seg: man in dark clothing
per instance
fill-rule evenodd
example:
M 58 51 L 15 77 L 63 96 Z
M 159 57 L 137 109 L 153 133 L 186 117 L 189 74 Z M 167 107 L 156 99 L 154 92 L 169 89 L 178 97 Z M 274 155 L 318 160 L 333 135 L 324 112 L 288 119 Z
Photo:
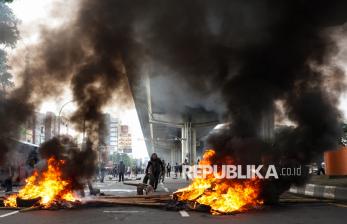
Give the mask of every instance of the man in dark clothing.
M 158 157 L 156 153 L 153 153 L 149 162 L 148 163 L 147 168 L 146 166 L 145 176 L 143 180 L 143 183 L 147 184 L 147 183 L 149 179 L 149 183 L 155 190 L 157 187 L 160 175 L 163 172 L 164 168 L 162 161 Z
M 180 164 L 178 170 L 179 168 L 179 172 L 181 178 L 182 177 L 183 165 L 184 164 Z
M 123 161 L 120 161 L 120 163 L 118 169 L 119 178 L 119 182 L 122 182 L 120 181 L 124 182 L 125 165 L 124 165 Z
M 318 166 L 317 175 L 321 175 L 321 174 L 325 175 L 325 164 L 326 163 L 322 162 L 317 164 L 320 164 Z
M 165 160 L 162 160 L 162 166 L 163 168 L 161 170 L 160 179 L 162 183 L 164 183 L 165 175 L 166 169 L 165 171 L 166 165 Z
M 175 172 L 175 178 L 178 178 L 179 166 L 177 162 L 176 163 L 174 168 L 175 170 L 174 169 Z
M 100 182 L 103 183 L 104 181 L 105 174 L 106 170 L 105 165 L 106 164 L 102 163 L 100 169 L 100 175 L 101 173 Z
M 167 170 L 167 177 L 170 177 L 171 170 L 171 166 L 170 163 L 168 163 L 166 168 Z
M 116 165 L 113 170 L 113 177 L 116 178 L 114 177 L 118 176 L 118 166 Z

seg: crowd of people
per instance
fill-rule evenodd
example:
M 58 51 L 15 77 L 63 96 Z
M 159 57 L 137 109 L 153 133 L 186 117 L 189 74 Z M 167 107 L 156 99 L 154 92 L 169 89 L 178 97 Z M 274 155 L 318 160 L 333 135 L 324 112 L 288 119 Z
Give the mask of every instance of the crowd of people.
M 175 163 L 175 165 L 171 165 L 170 163 L 166 163 L 165 160 L 161 160 L 156 153 L 153 153 L 150 158 L 148 162 L 146 167 L 142 167 L 134 166 L 135 167 L 126 166 L 122 160 L 117 164 L 110 170 L 106 169 L 104 165 L 101 165 L 99 174 L 99 178 L 100 182 L 104 182 L 105 175 L 115 178 L 120 182 L 124 182 L 125 177 L 131 178 L 132 177 L 136 179 L 139 173 L 144 175 L 142 182 L 151 185 L 155 190 L 159 183 L 165 181 L 165 178 L 181 178 L 183 170 L 183 165 L 188 164 L 187 160 L 181 164 Z

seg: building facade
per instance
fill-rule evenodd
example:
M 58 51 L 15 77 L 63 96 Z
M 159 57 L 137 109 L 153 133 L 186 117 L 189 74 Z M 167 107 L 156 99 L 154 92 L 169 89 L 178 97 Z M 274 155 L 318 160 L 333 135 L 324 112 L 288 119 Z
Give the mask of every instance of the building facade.
M 107 113 L 103 115 L 104 117 L 104 128 L 101 130 L 99 130 L 99 143 L 102 147 L 105 152 L 106 150 L 108 155 L 113 155 L 113 154 L 118 152 L 119 136 L 119 127 L 120 123 L 118 118 L 114 118 L 109 114 Z
M 47 112 L 46 114 L 42 113 L 35 112 L 33 115 L 25 124 L 21 126 L 19 138 L 20 141 L 25 142 L 32 144 L 39 145 L 46 141 L 47 141 L 54 137 L 60 135 L 58 134 L 65 135 L 69 135 L 70 124 L 67 118 L 62 117 L 60 118 L 51 112 Z
M 129 130 L 129 126 L 127 125 L 120 125 L 119 140 L 118 148 L 118 152 L 123 153 L 132 153 L 132 138 L 131 134 Z
M 118 118 L 114 118 L 112 116 L 110 120 L 109 131 L 109 140 L 110 154 L 114 154 L 114 153 L 118 152 L 119 133 L 119 125 L 120 123 Z

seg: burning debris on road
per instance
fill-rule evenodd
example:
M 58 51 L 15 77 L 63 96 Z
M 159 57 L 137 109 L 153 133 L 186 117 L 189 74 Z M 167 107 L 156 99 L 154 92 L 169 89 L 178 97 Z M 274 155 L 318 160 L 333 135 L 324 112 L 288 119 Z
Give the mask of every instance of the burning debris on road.
M 22 207 L 18 204 L 29 204 L 29 207 L 34 205 L 46 208 L 53 207 L 70 207 L 76 204 L 78 204 L 81 197 L 84 193 L 82 193 L 90 178 L 92 178 L 95 172 L 94 168 L 95 158 L 95 152 L 88 148 L 88 141 L 85 148 L 81 150 L 70 137 L 64 136 L 59 137 L 56 137 L 42 144 L 39 149 L 39 153 L 42 160 L 40 162 L 41 166 L 36 168 L 32 175 L 25 180 L 25 186 L 16 194 L 8 196 L 4 200 L 4 205 L 8 207 Z
M 18 194 L 11 195 L 5 198 L 4 203 L 5 207 L 22 207 L 41 206 L 45 208 L 54 206 L 58 206 L 58 204 L 63 204 L 67 202 L 77 202 L 78 200 L 75 193 L 73 192 L 71 180 L 64 179 L 62 173 L 62 166 L 64 166 L 65 160 L 58 160 L 52 156 L 47 162 L 47 170 L 41 172 L 35 171 L 32 176 L 27 178 L 25 186 L 20 190 Z M 23 201 L 27 201 L 32 202 L 32 206 L 21 206 L 23 203 Z
M 209 207 L 212 214 L 226 214 L 236 212 L 242 212 L 262 205 L 263 201 L 260 197 L 260 181 L 256 179 L 250 180 L 224 179 L 218 179 L 211 174 L 204 178 L 195 178 L 191 184 L 187 187 L 179 190 L 174 193 L 174 199 L 180 201 L 195 202 L 201 205 L 204 205 Z M 201 159 L 200 164 L 208 165 L 212 164 L 212 160 L 215 155 L 215 150 L 208 150 L 204 155 L 202 161 Z

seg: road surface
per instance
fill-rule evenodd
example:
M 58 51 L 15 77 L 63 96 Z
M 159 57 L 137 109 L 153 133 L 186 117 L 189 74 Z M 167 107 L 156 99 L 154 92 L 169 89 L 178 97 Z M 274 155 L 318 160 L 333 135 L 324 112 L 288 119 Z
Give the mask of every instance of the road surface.
M 215 216 L 207 213 L 188 211 L 166 211 L 164 208 L 160 209 L 130 206 L 102 207 L 95 208 L 73 209 L 57 210 L 53 211 L 43 210 L 20 213 L 16 211 L 6 210 L 0 210 L 0 223 L 13 224 L 23 223 L 24 224 L 47 224 L 66 223 L 73 224 L 77 223 L 90 224 L 109 224 L 113 223 L 132 224 L 156 224 L 163 223 L 167 224 L 186 223 L 192 224 L 217 223 L 235 223 L 250 224 L 254 223 L 265 224 L 274 223 L 311 224 L 334 224 L 347 222 L 347 203 L 307 199 L 291 195 L 286 195 L 282 197 L 285 203 L 275 206 L 265 206 L 263 209 L 234 215 L 229 215 Z M 95 184 L 104 192 L 108 194 L 121 195 L 133 195 L 137 193 L 135 187 L 128 186 L 118 183 L 114 180 L 108 180 L 104 183 Z M 157 193 L 162 194 L 173 191 L 188 184 L 185 180 L 177 180 L 171 179 L 160 185 Z

